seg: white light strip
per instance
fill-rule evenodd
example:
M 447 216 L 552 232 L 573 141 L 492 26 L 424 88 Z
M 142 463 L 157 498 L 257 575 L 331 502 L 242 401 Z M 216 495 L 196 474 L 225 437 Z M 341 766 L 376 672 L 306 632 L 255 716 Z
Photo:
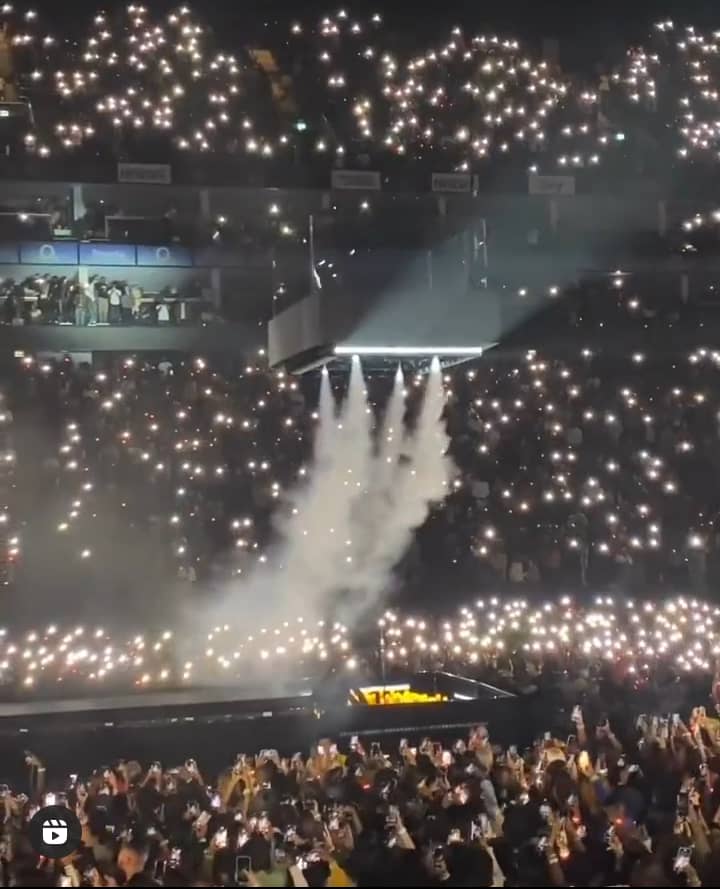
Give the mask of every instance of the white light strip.
M 449 356 L 481 356 L 484 352 L 486 347 L 434 346 L 421 347 L 415 346 L 363 346 L 341 345 L 334 348 L 334 354 L 338 356 L 358 355 L 363 356 L 436 356 L 440 357 Z

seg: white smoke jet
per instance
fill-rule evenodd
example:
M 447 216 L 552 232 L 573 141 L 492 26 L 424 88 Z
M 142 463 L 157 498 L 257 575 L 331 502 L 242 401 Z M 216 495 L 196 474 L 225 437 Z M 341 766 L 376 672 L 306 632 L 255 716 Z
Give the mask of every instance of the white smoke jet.
M 405 399 L 405 382 L 402 367 L 399 363 L 395 376 L 393 388 L 387 404 L 378 448 L 376 464 L 372 468 L 370 483 L 370 491 L 376 496 L 381 493 L 385 496 L 396 472 L 398 460 L 401 454 L 406 435 L 406 430 L 403 422 L 406 408 Z
M 291 513 L 278 518 L 275 525 L 282 539 L 266 556 L 266 563 L 257 567 L 250 579 L 247 599 L 258 600 L 263 612 L 269 611 L 287 616 L 300 611 L 306 615 L 325 617 L 330 599 L 340 586 L 344 572 L 352 560 L 353 503 L 361 496 L 367 482 L 372 455 L 371 446 L 372 412 L 368 409 L 360 359 L 354 356 L 346 397 L 336 418 L 334 401 L 327 372 L 323 371 L 320 390 L 319 421 L 315 443 L 315 456 L 308 485 L 297 491 Z
M 403 422 L 405 411 L 405 386 L 403 370 L 399 363 L 395 376 L 393 388 L 389 397 L 382 426 L 380 430 L 377 451 L 370 465 L 367 485 L 360 498 L 355 502 L 353 512 L 354 523 L 353 544 L 353 566 L 346 578 L 346 588 L 362 587 L 362 567 L 371 556 L 379 530 L 389 518 L 393 508 L 393 500 L 390 494 L 398 468 L 398 462 L 405 437 L 405 429 Z
M 334 445 L 337 429 L 337 425 L 335 420 L 336 408 L 335 400 L 330 383 L 330 377 L 326 366 L 322 367 L 318 411 L 318 422 L 314 445 L 314 463 L 324 465 L 334 457 Z
M 379 452 L 385 463 L 390 464 L 393 454 L 398 455 L 405 433 L 403 422 L 405 411 L 405 380 L 402 365 L 398 364 L 393 387 L 386 409 Z
M 352 360 L 348 392 L 343 408 L 341 423 L 342 427 L 338 443 L 340 451 L 336 456 L 337 461 L 342 465 L 344 473 L 343 484 L 349 496 L 338 497 L 339 512 L 344 512 L 343 520 L 347 523 L 351 523 L 350 513 L 352 500 L 366 488 L 370 477 L 370 467 L 373 456 L 371 438 L 374 419 L 372 411 L 367 402 L 366 388 L 359 356 L 353 355 Z
M 393 569 L 412 541 L 413 532 L 426 519 L 429 504 L 446 496 L 451 467 L 445 455 L 448 442 L 442 418 L 444 403 L 440 363 L 434 358 L 413 433 L 409 435 L 404 425 L 405 393 L 402 367 L 398 367 L 375 452 L 372 439 L 374 417 L 367 403 L 360 359 L 353 357 L 347 395 L 336 418 L 334 400 L 327 371 L 322 374 L 314 459 L 307 485 L 296 490 L 292 512 L 276 522 L 282 541 L 263 555 L 249 577 L 219 608 L 214 622 L 227 622 L 234 602 L 241 597 L 243 616 L 261 624 L 302 614 L 306 620 L 327 618 L 332 612 L 347 621 L 382 598 L 391 583 Z
M 390 470 L 381 487 L 374 487 L 363 505 L 363 527 L 372 531 L 372 537 L 363 540 L 370 545 L 354 559 L 351 573 L 343 585 L 353 593 L 353 599 L 346 604 L 351 613 L 363 610 L 387 588 L 393 568 L 410 545 L 414 531 L 425 521 L 430 503 L 446 497 L 452 469 L 451 461 L 445 456 L 449 442 L 442 417 L 444 406 L 441 366 L 437 357 L 432 361 L 423 401 L 417 419 L 414 434 L 405 440 L 400 436 L 391 442 L 392 464 L 383 464 Z M 398 460 L 400 453 L 406 459 Z

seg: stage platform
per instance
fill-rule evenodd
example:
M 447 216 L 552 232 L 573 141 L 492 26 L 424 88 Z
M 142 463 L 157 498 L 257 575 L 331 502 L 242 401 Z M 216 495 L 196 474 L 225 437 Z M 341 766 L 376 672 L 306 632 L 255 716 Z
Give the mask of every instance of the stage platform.
M 354 698 L 350 685 L 329 679 L 322 681 L 305 678 L 294 680 L 277 680 L 273 686 L 252 684 L 226 686 L 202 685 L 179 689 L 169 689 L 71 697 L 0 699 L 0 734 L 9 723 L 66 717 L 70 722 L 104 723 L 119 721 L 131 714 L 151 720 L 159 715 L 163 718 L 189 718 L 217 711 L 271 714 L 280 707 L 301 710 L 348 705 Z M 412 689 L 423 694 L 442 694 L 451 701 L 493 700 L 516 697 L 512 692 L 467 677 L 440 671 L 432 671 L 389 681 L 376 680 L 364 684 L 378 690 Z
M 313 697 L 312 689 L 298 689 L 294 694 L 269 696 L 258 689 L 214 687 L 154 692 L 143 692 L 113 695 L 0 702 L 0 732 L 6 720 L 18 720 L 58 716 L 84 717 L 89 721 L 94 721 L 101 715 L 114 713 L 141 712 L 185 710 L 197 707 L 222 707 L 228 705 L 249 704 L 256 700 L 270 703 L 275 700 L 303 699 Z
M 424 734 L 462 736 L 476 722 L 487 722 L 498 737 L 516 738 L 526 702 L 501 689 L 449 674 L 431 673 L 413 676 L 412 686 L 426 692 L 451 692 L 451 699 L 441 703 L 385 705 L 348 704 L 349 688 L 328 681 L 313 689 L 305 680 L 276 685 L 271 694 L 256 687 L 211 687 L 76 698 L 7 701 L 0 703 L 0 780 L 16 779 L 24 767 L 23 750 L 32 750 L 55 772 L 70 773 L 83 768 L 78 759 L 96 766 L 123 758 L 177 764 L 192 755 L 208 770 L 223 768 L 240 752 L 254 753 L 265 747 L 277 748 L 284 755 L 306 750 L 321 737 L 332 737 L 346 746 L 351 735 L 384 738 L 390 747 L 401 737 L 414 737 Z

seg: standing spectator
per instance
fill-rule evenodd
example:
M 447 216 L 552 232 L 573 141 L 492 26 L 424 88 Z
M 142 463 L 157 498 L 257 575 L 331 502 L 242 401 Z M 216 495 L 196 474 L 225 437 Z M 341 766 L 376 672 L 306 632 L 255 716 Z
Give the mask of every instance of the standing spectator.
M 75 317 L 76 300 L 75 283 L 68 279 L 65 279 L 62 289 L 62 301 L 61 305 L 62 309 L 61 316 L 62 323 L 75 323 Z
M 126 843 L 122 846 L 118 855 L 118 866 L 124 875 L 126 880 L 125 885 L 130 886 L 153 886 L 158 885 L 145 870 L 148 858 L 148 847 L 137 842 Z
M 118 324 L 121 320 L 121 291 L 116 281 L 112 283 L 108 292 L 109 304 L 109 320 L 111 324 Z
M 86 288 L 78 285 L 76 288 L 75 303 L 75 326 L 87 326 L 89 317 L 89 303 Z
M 14 288 L 7 293 L 3 306 L 3 320 L 5 324 L 12 324 L 14 321 L 17 314 L 17 309 L 14 294 Z
M 143 293 L 142 286 L 135 284 L 130 286 L 130 291 L 132 299 L 132 312 L 133 316 L 136 321 L 140 319 L 142 306 Z
M 157 319 L 159 323 L 170 323 L 170 315 L 168 305 L 164 302 L 160 302 L 157 306 Z
M 88 284 L 83 287 L 85 294 L 85 302 L 87 309 L 87 323 L 93 326 L 97 324 L 97 302 L 95 296 L 95 290 L 92 284 Z
M 13 291 L 14 299 L 17 315 L 22 317 L 25 304 L 25 287 L 21 284 L 15 284 L 13 287 Z
M 121 302 L 121 319 L 123 324 L 130 324 L 133 319 L 133 298 L 130 287 L 126 282 L 122 285 L 120 298 Z
M 60 320 L 61 300 L 61 293 L 62 287 L 60 279 L 53 275 L 50 281 L 48 288 L 48 319 L 49 323 L 56 323 Z
M 109 316 L 109 301 L 107 285 L 104 279 L 100 279 L 95 285 L 95 295 L 97 306 L 97 324 L 107 324 Z

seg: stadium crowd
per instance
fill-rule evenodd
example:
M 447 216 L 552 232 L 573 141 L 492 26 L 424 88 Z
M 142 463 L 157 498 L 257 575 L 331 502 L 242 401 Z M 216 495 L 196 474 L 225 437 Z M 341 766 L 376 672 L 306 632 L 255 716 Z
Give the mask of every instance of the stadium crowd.
M 515 38 L 491 33 L 472 34 L 456 25 L 444 39 L 428 41 L 419 32 L 399 46 L 380 14 L 356 14 L 341 8 L 313 23 L 301 19 L 268 23 L 257 43 L 228 50 L 224 38 L 186 5 L 162 16 L 138 3 L 112 13 L 99 11 L 86 23 L 52 21 L 54 17 L 4 3 L 2 92 L 7 102 L 31 102 L 33 122 L 22 120 L 9 139 L 11 153 L 27 154 L 40 165 L 61 158 L 182 161 L 183 156 L 215 155 L 204 176 L 241 166 L 247 179 L 326 180 L 329 169 L 379 169 L 399 182 L 424 170 L 484 173 L 493 169 L 489 180 L 519 183 L 527 172 L 549 174 L 571 171 L 593 181 L 594 170 L 604 167 L 615 174 L 652 173 L 663 163 L 715 160 L 715 126 L 712 114 L 717 76 L 715 33 L 662 21 L 654 25 L 646 47 L 618 47 L 592 77 L 561 70 L 556 58 L 523 48 Z
M 458 475 L 446 499 L 432 510 L 407 570 L 430 571 L 426 554 L 431 552 L 441 574 L 461 565 L 486 579 L 485 588 L 533 586 L 572 591 L 572 585 L 690 590 L 701 594 L 716 573 L 716 486 L 710 482 L 718 470 L 711 442 L 717 434 L 717 400 L 713 393 L 719 353 L 702 347 L 667 359 L 638 351 L 621 356 L 581 347 L 575 356 L 554 360 L 533 349 L 519 359 L 498 354 L 447 371 L 447 422 Z M 16 413 L 38 397 L 64 420 L 55 467 L 70 493 L 79 469 L 82 481 L 149 486 L 179 566 L 206 575 L 214 558 L 229 545 L 239 553 L 236 570 L 261 557 L 271 533 L 273 507 L 292 498 L 292 487 L 304 478 L 311 455 L 318 378 L 296 379 L 264 370 L 262 356 L 234 372 L 215 371 L 204 359 L 158 362 L 128 359 L 99 372 L 69 362 L 20 362 L 8 400 Z M 368 376 L 370 401 L 381 409 L 387 397 L 388 374 Z M 410 379 L 410 400 L 423 389 L 422 373 Z M 342 392 L 346 376 L 338 370 L 335 385 Z
M 212 780 L 192 757 L 179 766 L 120 761 L 92 770 L 78 762 L 78 774 L 58 777 L 33 753 L 25 751 L 29 787 L 3 787 L 4 816 L 0 852 L 4 885 L 27 886 L 203 885 L 396 886 L 714 886 L 718 880 L 718 782 L 720 778 L 720 723 L 697 706 L 685 722 L 679 714 L 641 715 L 620 726 L 600 714 L 589 724 L 581 707 L 574 706 L 560 735 L 549 731 L 526 749 L 495 744 L 486 724 L 474 727 L 466 737 L 384 739 L 381 743 L 354 736 L 342 751 L 329 739 L 321 739 L 308 754 L 266 749 L 255 755 L 241 754 Z M 29 843 L 26 824 L 41 805 L 68 806 L 83 824 L 80 850 L 57 862 L 39 857 Z
M 379 14 L 357 17 L 343 9 L 317 23 L 279 22 L 263 35 L 263 50 L 243 46 L 240 52 L 228 52 L 209 26 L 184 5 L 164 18 L 135 3 L 114 14 L 99 12 L 81 33 L 53 26 L 34 10 L 21 11 L 4 5 L 6 53 L 11 60 L 4 92 L 31 99 L 36 126 L 19 135 L 20 148 L 40 161 L 57 153 L 149 158 L 212 152 L 218 157 L 241 159 L 259 174 L 264 165 L 276 168 L 304 165 L 304 173 L 346 167 L 398 166 L 411 159 L 422 165 L 442 163 L 440 169 L 469 170 L 484 159 L 508 156 L 536 171 L 542 163 L 579 168 L 597 166 L 603 155 L 626 138 L 602 112 L 601 96 L 592 86 L 570 81 L 554 62 L 523 52 L 517 40 L 488 35 L 466 36 L 458 26 L 440 46 L 411 45 L 398 54 Z M 625 99 L 626 76 L 616 90 Z
M 7 138 L 10 154 L 32 158 L 36 173 L 58 162 L 125 160 L 175 162 L 212 154 L 212 164 L 188 167 L 190 177 L 233 176 L 240 168 L 244 181 L 326 183 L 330 169 L 380 170 L 395 183 L 416 182 L 429 172 L 473 172 L 491 187 L 524 187 L 527 173 L 575 175 L 588 184 L 629 182 L 639 173 L 652 176 L 669 164 L 690 181 L 717 159 L 715 106 L 718 80 L 716 32 L 662 21 L 650 26 L 646 47 L 616 45 L 592 75 L 563 71 L 552 53 L 546 57 L 509 36 L 450 27 L 445 38 L 428 40 L 417 30 L 400 45 L 380 14 L 356 14 L 341 8 L 313 23 L 299 19 L 268 23 L 256 43 L 227 50 L 227 39 L 185 5 L 163 16 L 138 3 L 111 13 L 99 11 L 87 23 L 57 22 L 49 15 L 4 4 L 0 13 L 4 25 L 2 91 L 7 102 L 30 102 L 33 118 L 20 121 Z
M 513 238 L 521 237 L 529 254 L 561 255 L 575 235 L 490 219 L 493 269 L 470 265 L 466 220 L 428 202 L 429 215 L 350 191 L 316 214 L 311 235 L 303 199 L 269 197 L 266 214 L 249 208 L 200 220 L 169 207 L 162 217 L 136 219 L 101 201 L 75 221 L 63 198 L 2 212 L 2 233 L 116 240 L 238 249 L 248 277 L 264 270 L 275 310 L 310 287 L 372 293 L 413 265 L 406 289 L 442 280 L 497 291 L 508 343 L 441 371 L 448 480 L 360 615 L 347 619 L 341 582 L 329 613 L 316 614 L 301 590 L 294 613 L 277 613 L 266 598 L 251 601 L 248 583 L 280 561 L 282 533 L 327 454 L 317 453 L 324 379 L 338 403 L 352 401 L 347 362 L 297 379 L 268 366 L 264 354 L 210 359 L 177 354 L 83 358 L 22 356 L 4 368 L 0 423 L 0 581 L 9 589 L 0 630 L 0 698 L 185 687 L 212 681 L 264 684 L 282 677 L 357 686 L 446 670 L 548 701 L 550 731 L 526 750 L 495 744 L 485 725 L 466 737 L 351 740 L 347 749 L 323 738 L 306 757 L 288 748 L 241 755 L 209 783 L 194 758 L 179 766 L 119 761 L 62 778 L 27 750 L 28 787 L 0 785 L 0 884 L 24 886 L 63 885 L 552 885 L 713 886 L 720 882 L 720 721 L 689 705 L 698 686 L 714 676 L 713 698 L 719 706 L 720 610 L 710 596 L 720 580 L 720 407 L 714 281 L 689 283 L 686 265 L 673 280 L 619 271 L 569 284 L 556 263 L 549 281 L 518 260 Z M 170 161 L 211 154 L 207 168 L 222 178 L 233 165 L 256 184 L 277 175 L 326 184 L 330 170 L 379 171 L 397 184 L 421 171 L 471 173 L 502 187 L 535 174 L 573 174 L 582 188 L 672 170 L 677 183 L 708 182 L 708 163 L 720 158 L 718 35 L 659 22 L 646 48 L 634 47 L 591 81 L 573 76 L 509 38 L 453 31 L 443 44 L 399 48 L 378 14 L 357 18 L 343 9 L 312 27 L 298 20 L 267 34 L 267 50 L 228 51 L 186 6 L 162 18 L 141 5 L 94 16 L 86 33 L 54 34 L 36 11 L 0 8 L 0 94 L 5 103 L 32 101 L 33 120 L 2 132 L 6 164 L 23 155 L 43 174 L 56 159 Z M 198 288 L 147 294 L 133 281 L 41 275 L 0 284 L 0 322 L 8 324 L 165 324 L 212 320 Z M 399 423 L 411 431 L 430 387 L 428 361 L 365 367 L 366 406 L 380 440 L 399 377 L 403 385 Z M 41 805 L 68 805 L 82 823 L 83 847 L 60 862 L 39 859 L 29 846 L 27 823 Z M 715 250 L 719 212 L 702 208 L 650 246 L 689 255 Z M 217 600 L 231 593 L 235 622 L 213 622 Z
M 709 671 L 717 653 L 717 609 L 703 598 L 716 585 L 718 573 L 716 451 L 718 404 L 713 391 L 720 355 L 701 346 L 684 355 L 618 354 L 610 343 L 558 358 L 499 352 L 445 371 L 445 413 L 453 471 L 445 499 L 432 505 L 409 550 L 395 565 L 396 607 L 370 616 L 384 631 L 387 663 L 402 669 L 458 664 L 488 678 L 498 668 L 497 657 L 519 651 L 523 666 L 510 665 L 505 672 L 531 677 L 548 656 L 584 665 L 611 655 L 629 672 L 652 673 L 664 661 L 673 671 Z M 72 678 L 112 681 L 115 675 L 139 685 L 188 681 L 211 670 L 241 674 L 248 662 L 300 661 L 329 669 L 357 669 L 359 676 L 377 674 L 379 636 L 368 639 L 324 615 L 285 614 L 290 623 L 238 635 L 231 626 L 196 628 L 195 653 L 179 662 L 166 609 L 179 593 L 210 606 L 217 591 L 241 585 L 277 559 L 278 523 L 312 475 L 312 448 L 317 421 L 317 377 L 294 378 L 266 368 L 261 354 L 232 367 L 179 356 L 160 361 L 126 358 L 95 368 L 69 360 L 19 359 L 8 374 L 4 408 L 5 580 L 31 597 L 15 596 L 7 607 L 23 609 L 36 593 L 45 602 L 48 590 L 67 591 L 48 631 L 35 625 L 26 638 L 11 631 L 4 641 L 3 679 L 26 689 Z M 93 606 L 82 591 L 98 587 L 123 597 L 128 606 L 123 628 L 83 629 Z M 373 373 L 366 378 L 370 403 L 382 413 L 393 374 Z M 447 584 L 456 590 L 455 600 L 483 599 L 455 617 L 436 596 Z M 426 385 L 422 371 L 406 377 L 409 410 Z M 332 371 L 333 386 L 341 398 L 348 379 L 342 365 Z M 154 630 L 122 640 L 122 632 L 138 629 L 135 612 Z M 97 600 L 97 626 L 103 628 L 106 599 Z M 80 629 L 67 625 L 74 606 Z

